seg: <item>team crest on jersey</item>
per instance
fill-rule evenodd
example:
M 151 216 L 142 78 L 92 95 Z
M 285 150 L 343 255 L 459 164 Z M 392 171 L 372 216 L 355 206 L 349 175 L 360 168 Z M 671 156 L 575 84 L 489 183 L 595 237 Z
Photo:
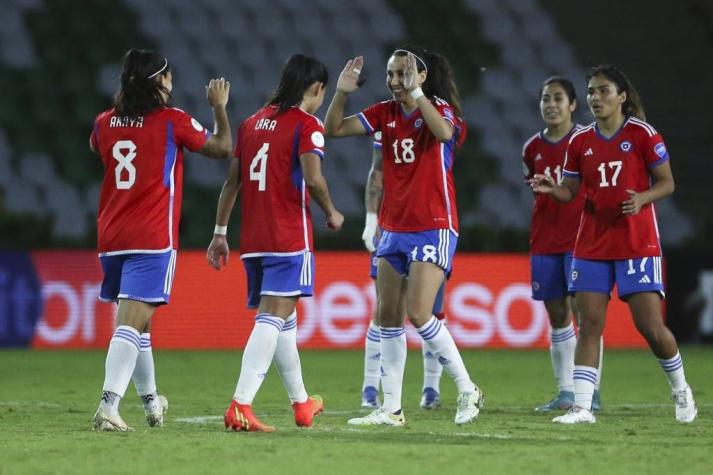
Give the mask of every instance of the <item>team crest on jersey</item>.
M 322 133 L 318 131 L 314 131 L 311 136 L 311 139 L 313 143 L 316 147 L 323 147 L 325 142 L 324 137 Z
M 666 148 L 663 142 L 662 142 L 655 145 L 654 150 L 654 151 L 658 157 L 663 158 L 666 156 L 667 152 Z
M 415 128 L 420 128 L 422 126 L 423 120 L 420 118 L 418 118 L 414 123 Z
M 620 145 L 620 149 L 624 152 L 626 152 L 630 151 L 632 146 L 631 142 L 627 141 L 623 141 Z
M 195 118 L 191 118 L 191 123 L 194 128 L 195 129 L 199 132 L 201 132 L 203 131 L 203 127 Z

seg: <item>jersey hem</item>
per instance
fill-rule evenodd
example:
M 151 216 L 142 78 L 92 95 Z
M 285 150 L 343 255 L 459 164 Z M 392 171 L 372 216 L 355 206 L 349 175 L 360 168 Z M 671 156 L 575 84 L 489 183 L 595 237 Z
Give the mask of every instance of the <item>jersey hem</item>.
M 255 252 L 240 254 L 241 259 L 257 257 L 284 256 L 282 257 L 296 256 L 311 252 L 311 249 L 301 249 L 303 250 L 288 252 Z
M 168 252 L 174 250 L 178 250 L 177 248 L 170 246 L 165 248 L 156 250 L 146 249 L 139 249 L 119 250 L 115 251 L 99 252 L 98 255 L 100 257 L 112 256 L 116 255 L 129 254 L 158 254 Z

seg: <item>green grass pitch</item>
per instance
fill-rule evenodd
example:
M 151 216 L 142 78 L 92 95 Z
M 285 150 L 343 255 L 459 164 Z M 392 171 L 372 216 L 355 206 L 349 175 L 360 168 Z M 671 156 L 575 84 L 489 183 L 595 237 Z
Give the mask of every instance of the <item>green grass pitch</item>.
M 454 425 L 456 391 L 446 374 L 441 387 L 443 407 L 433 412 L 418 409 L 422 371 L 420 353 L 409 352 L 404 390 L 405 428 L 355 428 L 345 425 L 348 418 L 359 414 L 362 352 L 302 352 L 303 369 L 308 392 L 325 396 L 326 410 L 311 429 L 295 428 L 289 404 L 277 373 L 272 368 L 254 404 L 256 414 L 279 429 L 271 434 L 225 432 L 221 418 L 233 392 L 240 365 L 239 352 L 155 352 L 159 390 L 169 398 L 170 406 L 164 428 L 148 429 L 134 388 L 130 386 L 122 406 L 122 417 L 137 430 L 131 434 L 95 433 L 90 427 L 103 380 L 104 352 L 34 351 L 0 350 L 0 474 L 51 474 L 178 473 L 400 474 L 585 473 L 713 473 L 713 369 L 713 348 L 691 347 L 682 350 L 688 378 L 694 388 L 700 418 L 690 426 L 675 423 L 667 383 L 654 357 L 646 351 L 606 351 L 602 392 L 604 408 L 595 425 L 561 426 L 551 423 L 552 416 L 533 413 L 533 407 L 550 399 L 555 389 L 547 351 L 464 351 L 467 366 L 486 395 L 486 405 L 476 423 L 464 426 Z

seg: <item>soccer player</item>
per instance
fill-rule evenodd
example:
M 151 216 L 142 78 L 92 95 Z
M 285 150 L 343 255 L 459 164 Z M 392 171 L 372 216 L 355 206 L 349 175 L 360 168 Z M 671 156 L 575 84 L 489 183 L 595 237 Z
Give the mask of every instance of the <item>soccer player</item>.
M 571 203 L 563 204 L 544 194 L 535 194 L 530 233 L 532 298 L 544 302 L 552 329 L 550 350 L 553 369 L 558 386 L 558 393 L 551 401 L 535 408 L 539 412 L 570 409 L 574 401 L 573 367 L 576 338 L 572 315 L 572 300 L 568 293 L 567 282 L 572 260 L 572 253 L 585 197 L 581 191 Z M 538 174 L 550 175 L 560 185 L 562 181 L 562 172 L 567 144 L 573 133 L 581 127 L 573 122 L 572 115 L 577 105 L 576 93 L 572 82 L 562 77 L 554 76 L 545 80 L 540 91 L 540 112 L 546 125 L 545 129 L 532 136 L 523 146 L 523 162 L 526 181 Z M 599 383 L 603 345 L 600 349 L 599 377 L 595 387 L 592 405 L 593 410 L 600 410 Z
M 374 137 L 372 159 L 372 164 L 368 177 L 365 194 L 366 217 L 365 226 L 362 236 L 365 246 L 370 252 L 370 277 L 376 280 L 377 272 L 378 258 L 375 253 L 381 233 L 378 224 L 378 213 L 383 195 L 383 160 L 381 138 L 381 132 L 376 131 Z M 380 406 L 378 395 L 380 380 L 380 346 L 381 340 L 377 313 L 378 303 L 378 292 L 377 295 L 377 304 L 365 338 L 365 349 L 364 378 L 362 388 L 362 402 L 361 407 L 375 409 Z M 422 341 L 422 348 L 424 372 L 424 379 L 420 407 L 424 409 L 435 409 L 440 407 L 440 381 L 442 373 L 442 366 L 435 355 L 429 351 L 426 344 Z M 443 321 L 445 317 L 443 310 L 445 286 L 445 280 L 434 301 L 433 313 L 439 320 Z
M 460 117 L 459 97 L 447 60 L 439 54 L 412 46 L 396 49 L 388 60 L 386 82 L 393 98 L 370 106 L 358 114 L 344 118 L 344 108 L 348 94 L 357 90 L 363 57 L 351 59 L 340 74 L 335 93 L 325 118 L 325 129 L 328 136 L 339 137 L 370 134 L 381 130 L 383 143 L 384 195 L 379 217 L 383 232 L 377 251 L 379 259 L 377 277 L 381 347 L 381 380 L 384 397 L 383 405 L 365 417 L 350 419 L 349 424 L 404 426 L 405 420 L 401 405 L 402 382 L 406 356 L 406 340 L 403 322 L 405 312 L 432 352 L 443 364 L 444 368 L 455 381 L 459 392 L 455 422 L 460 425 L 476 419 L 483 402 L 482 393 L 471 380 L 450 332 L 432 313 L 436 295 L 451 265 L 457 241 L 458 225 L 452 171 L 454 155 L 465 138 L 466 128 Z
M 90 139 L 90 149 L 100 155 L 105 168 L 98 211 L 98 251 L 104 275 L 100 295 L 102 301 L 118 302 L 117 325 L 108 349 L 102 397 L 93 421 L 93 429 L 108 431 L 132 431 L 119 415 L 119 403 L 132 379 L 143 402 L 149 426 L 162 426 L 167 400 L 157 394 L 150 336 L 151 318 L 158 306 L 168 303 L 175 273 L 182 194 L 183 148 L 214 158 L 228 158 L 232 141 L 226 109 L 230 86 L 224 79 L 211 80 L 206 88 L 207 99 L 213 110 L 215 126 L 212 134 L 188 114 L 171 106 L 172 74 L 168 60 L 153 51 L 131 49 L 124 56 L 120 87 L 115 98 L 114 107 L 96 116 Z
M 562 184 L 557 184 L 551 176 L 536 174 L 530 181 L 534 191 L 549 194 L 559 201 L 569 202 L 576 197 L 580 186 L 584 187 L 585 203 L 574 251 L 569 288 L 574 293 L 580 320 L 580 331 L 575 353 L 574 382 L 575 398 L 573 407 L 565 415 L 553 418 L 553 422 L 567 424 L 597 422 L 591 411 L 593 392 L 598 372 L 599 344 L 604 326 L 607 306 L 613 286 L 617 286 L 619 297 L 628 303 L 636 326 L 658 359 L 671 387 L 676 420 L 683 423 L 692 422 L 698 415 L 692 391 L 685 378 L 683 364 L 675 338 L 663 322 L 661 300 L 664 296 L 661 260 L 661 250 L 653 202 L 670 195 L 675 188 L 667 150 L 661 135 L 645 121 L 644 110 L 636 90 L 621 70 L 609 65 L 601 65 L 592 69 L 587 77 L 587 101 L 596 122 L 572 134 L 568 146 Z
M 296 340 L 297 325 L 296 304 L 300 296 L 313 296 L 314 266 L 312 235 L 312 222 L 309 204 L 310 195 L 325 213 L 327 226 L 334 231 L 341 228 L 344 218 L 332 203 L 326 181 L 321 172 L 321 163 L 324 153 L 323 124 L 313 115 L 323 103 L 328 74 L 324 64 L 313 58 L 297 54 L 289 58 L 283 69 L 280 83 L 266 105 L 242 123 L 238 131 L 234 155 L 219 200 L 214 235 L 207 252 L 208 262 L 219 271 L 227 262 L 229 251 L 226 235 L 229 218 L 239 192 L 241 197 L 240 255 L 247 273 L 248 287 L 248 308 L 258 308 L 253 329 L 243 354 L 241 370 L 233 398 L 224 418 L 226 428 L 238 431 L 257 431 L 270 432 L 276 429 L 257 419 L 252 410 L 252 403 L 273 359 L 286 389 L 294 411 L 297 426 L 311 426 L 315 415 L 323 410 L 323 402 L 320 396 L 308 396 L 304 386 Z

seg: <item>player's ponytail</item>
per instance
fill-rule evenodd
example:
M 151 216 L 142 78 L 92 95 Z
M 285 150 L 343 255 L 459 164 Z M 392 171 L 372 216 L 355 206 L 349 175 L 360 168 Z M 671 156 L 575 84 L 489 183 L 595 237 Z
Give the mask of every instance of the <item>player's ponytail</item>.
M 601 64 L 591 69 L 586 78 L 587 82 L 593 77 L 600 75 L 611 81 L 616 85 L 618 95 L 626 91 L 627 97 L 621 107 L 623 115 L 636 117 L 641 120 L 646 120 L 644 108 L 638 92 L 623 72 L 619 69 L 613 66 L 606 64 Z
M 171 98 L 170 92 L 160 83 L 160 77 L 169 73 L 170 69 L 167 59 L 152 51 L 132 49 L 125 53 L 120 80 L 120 88 L 115 96 L 114 103 L 117 115 L 133 118 L 143 115 L 154 109 L 168 105 Z
M 299 105 L 302 101 L 305 93 L 315 82 L 321 83 L 326 87 L 328 80 L 328 73 L 326 67 L 317 59 L 300 54 L 295 54 L 289 58 L 283 67 L 280 82 L 268 101 L 266 105 L 276 105 L 278 108 L 276 115 L 286 111 L 293 106 Z
M 451 105 L 458 116 L 462 118 L 461 98 L 454 80 L 451 66 L 445 57 L 440 54 L 426 49 L 417 45 L 406 45 L 396 48 L 392 56 L 406 56 L 410 52 L 416 56 L 416 61 L 418 72 L 426 70 L 427 74 L 426 80 L 421 86 L 425 95 L 430 98 L 437 97 L 446 101 Z

